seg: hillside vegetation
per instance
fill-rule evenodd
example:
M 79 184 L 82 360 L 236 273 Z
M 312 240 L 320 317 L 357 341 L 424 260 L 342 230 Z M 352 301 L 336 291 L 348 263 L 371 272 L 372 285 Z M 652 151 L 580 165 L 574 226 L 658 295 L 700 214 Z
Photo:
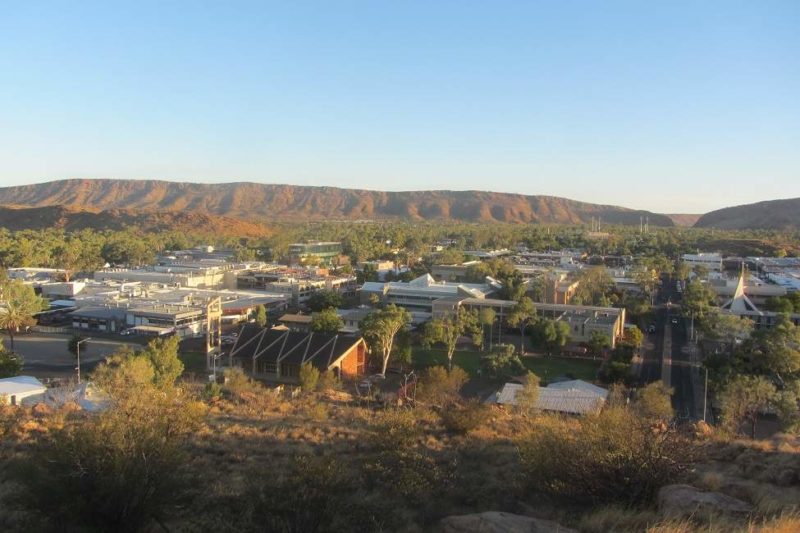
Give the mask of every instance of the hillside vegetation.
M 386 192 L 338 188 L 245 183 L 207 184 L 170 182 L 151 180 L 102 180 L 63 180 L 40 184 L 0 188 L 0 204 L 32 207 L 53 206 L 95 210 L 126 209 L 141 211 L 175 211 L 199 213 L 255 220 L 272 219 L 302 220 L 349 219 L 353 220 L 397 218 L 458 220 L 478 222 L 547 223 L 579 224 L 588 222 L 595 216 L 610 224 L 639 224 L 641 216 L 648 216 L 651 226 L 674 226 L 669 216 L 617 207 L 580 202 L 551 196 L 539 196 L 473 191 L 428 191 Z
M 60 206 L 28 207 L 18 207 L 0 206 L 0 226 L 12 231 L 29 230 L 61 229 L 67 231 L 78 231 L 86 229 L 101 230 L 121 230 L 127 228 L 133 228 L 148 232 L 167 231 L 184 231 L 188 232 L 241 237 L 268 237 L 272 232 L 265 226 L 255 222 L 208 214 L 182 211 L 138 212 L 122 209 L 114 209 L 98 211 Z
M 800 228 L 800 198 L 767 201 L 725 208 L 710 212 L 700 217 L 694 226 L 700 228 L 735 229 L 791 229 Z

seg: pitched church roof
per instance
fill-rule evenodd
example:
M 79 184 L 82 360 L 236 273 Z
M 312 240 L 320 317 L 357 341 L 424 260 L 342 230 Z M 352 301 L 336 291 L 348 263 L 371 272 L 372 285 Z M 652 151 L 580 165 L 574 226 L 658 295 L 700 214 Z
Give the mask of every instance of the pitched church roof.
M 730 311 L 734 313 L 756 312 L 760 314 L 762 313 L 749 298 L 745 293 L 744 288 L 744 267 L 742 269 L 734 295 L 732 299 L 722 305 L 722 308 Z

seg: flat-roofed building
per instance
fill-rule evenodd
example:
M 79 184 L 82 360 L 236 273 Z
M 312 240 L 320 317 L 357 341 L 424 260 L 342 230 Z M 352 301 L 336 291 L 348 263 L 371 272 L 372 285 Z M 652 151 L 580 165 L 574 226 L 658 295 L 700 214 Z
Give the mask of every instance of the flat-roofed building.
M 681 260 L 686 264 L 692 268 L 699 266 L 705 267 L 709 271 L 721 271 L 723 268 L 723 263 L 722 256 L 717 253 L 698 253 L 696 254 L 683 254 Z
M 204 308 L 165 304 L 127 309 L 126 316 L 126 325 L 130 327 L 141 326 L 156 326 L 162 328 L 173 328 L 176 334 L 183 337 L 197 335 L 203 331 L 205 320 L 205 312 Z
M 593 331 L 599 331 L 608 336 L 612 348 L 616 347 L 616 342 L 624 335 L 625 313 L 624 308 L 542 303 L 535 303 L 535 308 L 538 315 L 555 320 L 562 320 L 570 326 L 570 336 L 572 342 L 589 342 Z M 437 302 L 434 311 L 434 318 L 439 318 L 455 311 L 461 306 L 470 309 L 490 308 L 494 310 L 498 327 L 506 327 L 506 318 L 517 302 L 510 300 L 469 298 L 457 301 L 444 300 Z
M 313 261 L 318 261 L 325 264 L 336 264 L 340 255 L 342 254 L 342 246 L 341 242 L 331 241 L 314 241 L 316 242 L 296 243 L 290 244 L 288 248 L 289 263 L 301 265 Z
M 361 300 L 363 304 L 370 304 L 372 299 L 376 298 L 384 304 L 393 304 L 415 312 L 433 313 L 433 303 L 443 298 L 484 298 L 496 292 L 500 287 L 498 283 L 488 278 L 486 283 L 478 284 L 438 282 L 428 273 L 409 282 L 366 282 L 361 289 Z

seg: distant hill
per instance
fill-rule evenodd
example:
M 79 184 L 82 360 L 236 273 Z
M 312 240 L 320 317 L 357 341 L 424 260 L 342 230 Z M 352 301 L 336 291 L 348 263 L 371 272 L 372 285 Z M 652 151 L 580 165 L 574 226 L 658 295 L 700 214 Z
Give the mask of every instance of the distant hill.
M 480 222 L 543 223 L 587 223 L 594 217 L 599 217 L 606 223 L 638 225 L 641 216 L 648 216 L 652 226 L 674 226 L 669 216 L 612 206 L 587 203 L 549 196 L 536 196 L 474 191 L 429 191 L 387 192 L 321 187 L 244 183 L 209 184 L 185 183 L 150 180 L 79 180 L 75 179 L 22 186 L 0 188 L 0 204 L 32 207 L 55 206 L 96 211 L 123 209 L 133 212 L 168 212 L 197 213 L 261 221 L 271 219 L 306 220 L 407 218 L 412 219 L 444 219 Z
M 800 228 L 800 198 L 791 199 L 773 200 L 725 208 L 713 211 L 704 215 L 696 222 L 695 227 L 704 228 L 735 229 L 795 229 Z
M 667 214 L 667 216 L 673 221 L 676 226 L 687 227 L 692 227 L 699 219 L 703 215 L 699 214 Z
M 0 226 L 11 230 L 55 228 L 69 230 L 93 229 L 100 230 L 120 230 L 128 227 L 149 231 L 164 230 L 187 231 L 217 235 L 248 237 L 263 237 L 272 234 L 266 226 L 257 223 L 213 215 L 178 211 L 137 213 L 127 210 L 116 209 L 101 211 L 94 211 L 58 206 L 30 207 L 0 206 Z

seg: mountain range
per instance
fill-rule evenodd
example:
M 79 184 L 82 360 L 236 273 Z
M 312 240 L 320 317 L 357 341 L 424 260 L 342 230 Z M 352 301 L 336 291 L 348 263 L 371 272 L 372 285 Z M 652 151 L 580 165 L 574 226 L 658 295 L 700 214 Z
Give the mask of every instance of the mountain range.
M 391 192 L 327 187 L 263 184 L 245 182 L 214 184 L 188 183 L 153 180 L 69 179 L 36 184 L 0 188 L 0 226 L 12 228 L 31 227 L 118 227 L 133 225 L 150 229 L 203 227 L 219 233 L 257 236 L 268 231 L 264 223 L 279 220 L 360 220 L 367 219 L 456 220 L 472 222 L 587 224 L 598 218 L 604 223 L 638 225 L 643 218 L 652 226 L 689 226 L 726 229 L 764 228 L 779 229 L 800 227 L 800 199 L 770 201 L 721 209 L 702 215 L 667 215 L 615 206 L 589 203 L 551 196 L 471 191 L 448 191 L 444 190 Z
M 648 217 L 652 226 L 673 226 L 673 221 L 666 215 L 614 206 L 593 204 L 549 196 L 530 196 L 515 194 L 474 191 L 426 191 L 388 192 L 322 187 L 244 183 L 204 184 L 145 180 L 75 179 L 28 185 L 0 188 L 0 205 L 23 207 L 61 206 L 72 209 L 106 210 L 123 209 L 138 212 L 189 212 L 259 221 L 276 220 L 344 220 L 397 218 L 459 220 L 476 222 L 553 223 L 575 224 L 588 223 L 594 218 L 612 224 L 639 224 L 641 217 Z

